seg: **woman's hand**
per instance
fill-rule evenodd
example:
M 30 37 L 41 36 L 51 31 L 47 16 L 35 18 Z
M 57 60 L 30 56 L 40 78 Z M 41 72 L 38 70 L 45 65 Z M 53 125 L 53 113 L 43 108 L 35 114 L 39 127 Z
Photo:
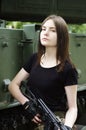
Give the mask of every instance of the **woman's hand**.
M 36 104 L 34 104 L 34 102 L 30 100 L 31 101 L 26 101 L 23 105 L 23 107 L 27 112 L 29 114 L 29 118 L 35 123 L 37 124 L 42 123 L 41 117 L 39 113 L 38 115 L 38 108 Z
M 41 121 L 40 116 L 39 114 L 36 114 L 32 120 L 34 123 L 38 124 L 42 123 L 42 119 Z

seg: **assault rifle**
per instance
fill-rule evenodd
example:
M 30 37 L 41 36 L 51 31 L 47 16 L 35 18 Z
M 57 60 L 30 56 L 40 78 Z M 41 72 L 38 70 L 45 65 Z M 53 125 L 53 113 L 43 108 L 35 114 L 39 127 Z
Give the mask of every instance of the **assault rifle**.
M 57 129 L 64 130 L 69 130 L 67 128 L 62 122 L 59 118 L 59 117 L 56 116 L 48 107 L 40 97 L 36 98 L 35 95 L 31 92 L 32 91 L 28 89 L 26 83 L 24 83 L 24 87 L 25 85 L 28 90 L 28 92 L 29 96 L 25 94 L 24 95 L 35 104 L 37 104 L 40 109 L 45 121 L 44 122 L 44 130 L 59 130 Z M 47 124 L 48 122 L 48 126 Z

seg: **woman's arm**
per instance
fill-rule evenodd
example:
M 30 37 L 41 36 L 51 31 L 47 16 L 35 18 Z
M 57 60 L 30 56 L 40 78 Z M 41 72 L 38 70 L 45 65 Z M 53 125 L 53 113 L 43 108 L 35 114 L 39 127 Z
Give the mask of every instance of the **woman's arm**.
M 14 78 L 9 85 L 8 88 L 10 92 L 13 96 L 15 98 L 22 104 L 23 104 L 27 101 L 29 100 L 22 94 L 22 93 L 20 89 L 20 87 L 21 81 L 25 80 L 25 78 L 26 80 L 29 75 L 26 71 L 22 68 Z
M 66 112 L 65 119 L 65 125 L 71 127 L 72 128 L 76 120 L 77 116 L 77 85 L 74 85 L 70 86 L 66 86 L 65 89 L 67 98 L 68 106 L 68 111 Z

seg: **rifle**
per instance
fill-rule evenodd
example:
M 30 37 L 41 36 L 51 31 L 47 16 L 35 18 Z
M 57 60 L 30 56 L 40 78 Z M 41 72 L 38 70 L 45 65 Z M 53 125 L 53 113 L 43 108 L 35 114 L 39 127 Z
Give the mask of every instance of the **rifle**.
M 36 98 L 34 94 L 33 94 L 31 90 L 29 90 L 29 87 L 28 89 L 26 83 L 22 84 L 25 86 L 28 92 L 28 94 L 31 96 L 29 96 L 25 94 L 24 95 L 30 100 L 34 103 L 37 104 L 40 109 L 45 121 L 44 122 L 44 130 L 59 130 L 57 129 L 64 130 L 68 130 L 61 120 L 60 121 L 59 117 L 56 117 L 56 116 L 48 107 L 40 97 Z M 46 124 L 48 123 L 48 125 Z M 47 123 L 46 122 L 47 120 Z

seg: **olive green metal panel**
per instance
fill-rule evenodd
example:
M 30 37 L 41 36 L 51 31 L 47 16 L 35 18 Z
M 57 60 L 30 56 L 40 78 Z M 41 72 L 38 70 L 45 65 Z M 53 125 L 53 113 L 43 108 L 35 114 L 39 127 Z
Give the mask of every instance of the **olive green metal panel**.
M 0 16 L 2 19 L 9 20 L 15 20 L 32 21 L 38 21 L 38 22 L 43 20 L 47 15 L 52 14 L 56 14 L 60 15 L 66 19 L 68 23 L 69 22 L 74 23 L 72 22 L 79 23 L 86 22 L 86 0 L 1 0 L 0 5 Z
M 23 63 L 25 63 L 27 59 L 31 56 L 31 54 L 37 51 L 37 48 L 38 38 L 40 25 L 34 24 L 27 24 L 29 25 L 24 25 L 23 28 L 23 32 L 24 36 L 23 34 L 24 43 L 23 46 L 24 44 L 23 51 Z
M 85 16 L 86 12 L 86 0 L 81 1 L 83 0 L 58 0 L 57 5 L 57 14 L 58 14 L 64 17 L 67 21 L 67 22 L 72 23 L 77 23 L 84 22 L 85 24 L 86 20 L 86 14 Z
M 79 75 L 79 84 L 86 84 L 86 35 L 82 34 L 70 34 L 70 54 L 77 68 Z
M 24 30 L 14 29 L 10 29 L 0 28 L 0 109 L 5 108 L 13 107 L 20 104 L 16 101 L 11 95 L 8 91 L 8 86 L 10 82 L 11 81 L 22 66 L 27 60 L 30 56 L 31 54 L 37 51 L 37 45 L 38 41 L 39 29 L 40 25 L 32 24 L 28 25 L 25 25 L 23 29 Z
M 0 107 L 4 105 L 5 105 L 5 102 L 6 104 L 8 99 L 9 101 L 9 95 L 7 89 L 7 87 L 10 82 L 10 80 L 12 80 L 15 75 L 19 70 L 22 64 L 22 49 L 21 44 L 18 44 L 21 42 L 22 34 L 22 30 L 10 29 L 6 29 L 0 28 Z
M 40 21 L 42 17 L 47 15 L 52 12 L 52 7 L 54 11 L 54 9 L 53 5 L 55 0 L 54 1 L 52 0 L 45 0 L 47 1 L 43 0 L 35 0 L 37 1 L 33 0 L 7 0 L 9 1 L 5 0 L 2 0 L 1 5 L 1 10 L 0 12 L 2 17 L 5 16 L 6 16 L 5 18 L 15 19 L 16 18 L 17 20 L 21 19 L 31 21 L 36 21 L 34 20 L 38 21 L 37 20 L 39 21 L 40 18 Z

